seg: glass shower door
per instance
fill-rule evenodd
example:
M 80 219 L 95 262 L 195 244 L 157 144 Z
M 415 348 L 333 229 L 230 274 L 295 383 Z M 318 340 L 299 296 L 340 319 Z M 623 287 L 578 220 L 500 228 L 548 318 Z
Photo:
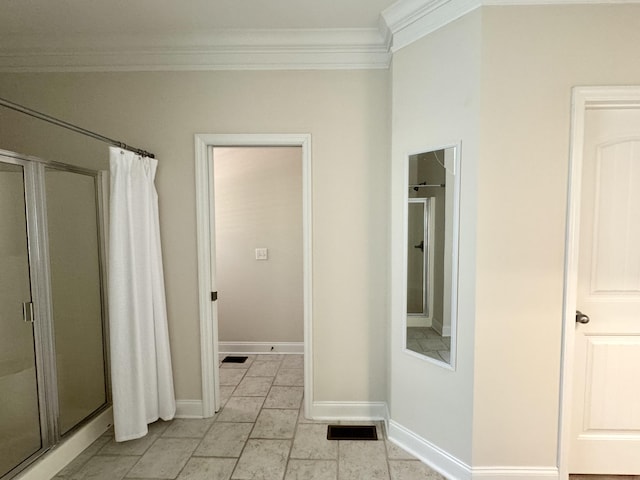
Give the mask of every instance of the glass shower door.
M 17 163 L 8 163 L 0 156 L 0 477 L 9 472 L 42 448 L 36 367 L 35 340 L 34 336 L 26 208 L 24 167 Z
M 49 258 L 59 410 L 58 427 L 61 435 L 66 434 L 84 420 L 106 405 L 108 399 L 106 379 L 100 259 L 99 222 L 95 176 L 67 169 L 46 167 L 45 171 L 45 190 L 47 217 Z
M 408 242 L 407 259 L 408 263 L 407 268 L 407 314 L 412 315 L 426 315 L 425 306 L 425 253 L 427 237 L 426 236 L 426 199 L 422 198 L 416 199 L 409 199 L 408 208 Z

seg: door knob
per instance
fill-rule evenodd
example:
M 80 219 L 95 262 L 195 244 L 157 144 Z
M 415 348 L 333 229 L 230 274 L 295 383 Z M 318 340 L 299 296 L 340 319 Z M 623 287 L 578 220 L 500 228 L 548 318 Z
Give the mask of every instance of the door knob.
M 578 310 L 577 309 L 576 314 L 575 321 L 578 323 L 585 324 L 589 323 L 590 319 L 589 317 Z

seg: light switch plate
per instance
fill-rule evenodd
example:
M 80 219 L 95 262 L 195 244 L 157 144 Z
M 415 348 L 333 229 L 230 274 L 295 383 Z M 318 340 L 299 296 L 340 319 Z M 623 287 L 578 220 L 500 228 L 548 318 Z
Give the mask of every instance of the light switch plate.
M 268 258 L 268 249 L 266 248 L 256 248 L 255 251 L 255 256 L 256 260 L 267 260 Z

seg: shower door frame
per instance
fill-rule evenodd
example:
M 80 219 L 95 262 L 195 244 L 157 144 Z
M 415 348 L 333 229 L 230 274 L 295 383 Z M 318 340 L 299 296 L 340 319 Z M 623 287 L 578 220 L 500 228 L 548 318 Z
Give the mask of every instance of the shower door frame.
M 433 259 L 434 255 L 433 242 L 433 233 L 434 227 L 433 223 L 435 206 L 435 198 L 431 197 L 411 197 L 407 199 L 409 204 L 422 204 L 423 208 L 423 251 L 422 280 L 422 313 L 411 313 L 407 312 L 407 317 L 411 317 L 429 320 L 432 318 L 433 290 L 431 286 L 433 282 Z
M 21 154 L 0 149 L 0 162 L 23 166 L 24 177 L 25 212 L 31 295 L 34 313 L 33 327 L 36 377 L 41 438 L 41 448 L 8 471 L 1 479 L 7 480 L 16 476 L 56 445 L 110 407 L 111 403 L 111 392 L 109 362 L 108 319 L 106 288 L 106 268 L 105 177 L 102 172 Z M 103 357 L 105 380 L 105 403 L 65 433 L 61 435 L 58 423 L 59 413 L 57 373 L 55 350 L 54 321 L 52 303 L 48 229 L 46 207 L 45 172 L 46 167 L 57 170 L 86 175 L 93 177 L 95 192 L 98 247 L 103 346 Z
M 52 392 L 55 405 L 54 417 L 55 423 L 55 440 L 54 445 L 62 439 L 71 435 L 89 421 L 107 409 L 112 404 L 111 387 L 107 289 L 107 244 L 107 221 L 105 213 L 108 205 L 106 197 L 107 187 L 106 176 L 103 172 L 57 162 L 33 158 L 42 165 L 42 173 L 40 177 L 39 194 L 41 203 L 38 207 L 42 213 L 44 223 L 42 248 L 46 287 L 48 315 L 47 320 L 51 328 L 51 344 L 52 366 L 56 372 L 50 377 L 54 383 Z M 59 395 L 57 379 L 57 367 L 55 354 L 54 317 L 52 305 L 50 264 L 45 174 L 47 168 L 55 170 L 89 176 L 93 178 L 95 193 L 96 219 L 98 258 L 100 305 L 103 354 L 103 364 L 105 396 L 105 402 L 95 410 L 64 433 L 60 433 L 59 418 Z

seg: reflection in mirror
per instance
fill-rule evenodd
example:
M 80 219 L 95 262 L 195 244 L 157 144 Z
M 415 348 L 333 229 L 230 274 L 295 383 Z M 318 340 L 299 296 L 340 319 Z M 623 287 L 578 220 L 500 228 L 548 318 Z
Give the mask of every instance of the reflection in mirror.
M 455 351 L 455 268 L 457 252 L 457 216 L 456 147 L 450 147 L 409 156 L 407 222 L 407 263 L 406 348 L 425 357 L 452 365 Z

